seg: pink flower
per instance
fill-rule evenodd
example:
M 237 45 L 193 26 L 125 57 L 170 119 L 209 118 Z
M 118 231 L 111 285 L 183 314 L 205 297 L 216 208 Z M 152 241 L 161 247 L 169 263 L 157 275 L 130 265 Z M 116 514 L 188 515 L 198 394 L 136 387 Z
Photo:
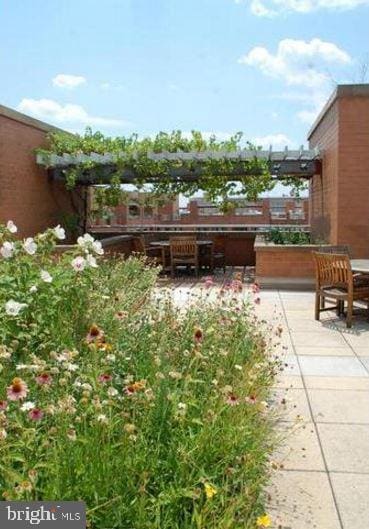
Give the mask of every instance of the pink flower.
M 212 277 L 208 276 L 210 277 L 205 277 L 204 279 L 205 285 L 208 289 L 209 288 L 214 285 L 214 281 Z
M 245 400 L 247 403 L 252 404 L 256 404 L 257 400 L 257 399 L 255 395 L 251 395 L 247 397 L 246 396 Z
M 47 373 L 41 373 L 40 375 L 36 376 L 36 380 L 37 384 L 42 385 L 50 385 L 52 381 L 52 376 Z
M 260 288 L 259 284 L 255 282 L 251 285 L 251 289 L 254 294 L 256 294 L 260 292 Z
M 254 303 L 258 305 L 259 305 L 261 301 L 260 297 L 256 297 L 254 300 Z
M 26 383 L 21 379 L 17 377 L 13 379 L 12 383 L 7 389 L 7 395 L 8 399 L 13 401 L 20 400 L 26 397 L 28 393 L 28 387 Z
M 101 383 L 107 383 L 111 381 L 112 379 L 112 375 L 105 373 L 98 376 L 98 381 Z
M 38 421 L 42 419 L 44 414 L 42 410 L 38 408 L 33 408 L 33 409 L 29 411 L 28 416 L 31 420 L 36 421 Z
M 237 292 L 241 292 L 243 287 L 242 283 L 241 281 L 236 279 L 231 282 L 230 287 L 233 291 Z
M 227 398 L 226 401 L 228 405 L 234 406 L 239 404 L 239 398 L 238 400 L 237 396 L 232 393 L 230 393 Z
M 0 400 L 0 411 L 6 410 L 8 405 L 7 401 L 5 400 Z

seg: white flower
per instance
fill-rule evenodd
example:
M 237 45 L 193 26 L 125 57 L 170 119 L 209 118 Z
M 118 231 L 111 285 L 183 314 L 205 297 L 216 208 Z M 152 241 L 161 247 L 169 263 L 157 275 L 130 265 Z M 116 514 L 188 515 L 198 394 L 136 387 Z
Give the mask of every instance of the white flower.
M 12 257 L 14 250 L 14 243 L 7 241 L 6 240 L 3 244 L 3 245 L 0 250 L 1 255 L 5 258 L 9 258 Z
M 113 387 L 109 387 L 107 391 L 107 393 L 110 397 L 114 397 L 118 395 L 118 391 L 117 389 Z
M 91 235 L 87 233 L 86 232 L 83 236 L 79 236 L 77 240 L 77 244 L 82 248 L 84 249 L 88 247 L 90 244 L 94 242 L 94 239 Z
M 40 276 L 43 281 L 47 283 L 51 283 L 53 279 L 51 275 L 47 271 L 43 270 L 40 272 Z
M 110 354 L 106 356 L 106 361 L 109 362 L 114 362 L 116 359 L 116 355 L 114 354 Z
M 32 293 L 37 292 L 37 290 L 38 290 L 36 285 L 34 285 L 30 287 L 29 291 Z
M 187 409 L 187 405 L 185 403 L 179 402 L 178 405 L 178 409 L 185 410 Z
M 104 253 L 104 251 L 102 247 L 102 243 L 99 241 L 95 241 L 92 243 L 92 247 L 95 253 L 99 255 L 103 255 Z
M 63 368 L 71 372 L 78 370 L 78 365 L 70 362 L 68 362 L 63 365 Z
M 102 414 L 101 414 L 97 416 L 97 421 L 103 424 L 104 424 L 108 423 L 108 419 L 106 415 Z
M 7 433 L 5 429 L 0 429 L 0 440 L 5 440 L 7 436 Z
M 89 383 L 85 383 L 81 384 L 82 389 L 86 391 L 92 391 L 93 388 L 92 387 Z
M 12 299 L 10 299 L 5 305 L 5 310 L 7 315 L 13 316 L 17 316 L 21 310 L 27 306 L 28 305 L 24 303 L 20 303 Z
M 17 232 L 18 228 L 17 227 L 12 220 L 9 220 L 7 223 L 6 227 L 9 232 L 13 234 Z
M 86 265 L 86 261 L 83 256 L 78 256 L 72 260 L 71 264 L 75 271 L 79 272 L 84 270 L 84 269 Z
M 32 237 L 27 237 L 23 244 L 24 251 L 25 250 L 28 254 L 33 255 L 35 254 L 37 249 L 37 245 Z
M 87 254 L 86 259 L 87 264 L 91 267 L 93 268 L 97 268 L 98 266 L 96 260 L 96 259 L 93 255 L 89 254 Z
M 64 228 L 63 228 L 59 225 L 57 225 L 54 229 L 54 234 L 57 239 L 62 240 L 66 238 L 65 232 Z
M 20 408 L 23 411 L 29 411 L 35 408 L 35 404 L 32 402 L 31 401 L 27 401 L 22 404 Z

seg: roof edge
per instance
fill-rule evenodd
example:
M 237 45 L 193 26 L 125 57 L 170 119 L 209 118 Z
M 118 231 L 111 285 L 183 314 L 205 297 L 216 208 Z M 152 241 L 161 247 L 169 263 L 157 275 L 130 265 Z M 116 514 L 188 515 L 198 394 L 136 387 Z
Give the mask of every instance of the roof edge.
M 46 132 L 61 132 L 71 134 L 67 131 L 47 123 L 27 115 L 20 112 L 11 108 L 0 104 L 0 116 L 4 116 L 8 118 L 13 120 L 40 130 Z
M 365 83 L 361 84 L 341 84 L 337 86 L 320 112 L 317 117 L 310 129 L 308 133 L 307 138 L 309 140 L 317 128 L 327 112 L 329 110 L 336 100 L 342 97 L 369 97 L 369 83 Z

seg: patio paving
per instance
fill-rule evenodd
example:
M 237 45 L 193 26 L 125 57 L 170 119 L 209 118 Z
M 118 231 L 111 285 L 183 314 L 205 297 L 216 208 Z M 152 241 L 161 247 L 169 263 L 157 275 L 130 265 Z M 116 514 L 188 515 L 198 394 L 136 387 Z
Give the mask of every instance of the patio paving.
M 354 320 L 352 329 L 346 329 L 345 322 L 337 318 L 334 312 L 328 312 L 322 315 L 320 323 L 314 320 L 314 294 L 303 292 L 266 291 L 261 293 L 261 306 L 272 306 L 282 313 L 282 324 L 291 344 L 287 351 L 286 361 L 290 368 L 283 371 L 277 382 L 278 391 L 284 391 L 286 412 L 282 416 L 286 437 L 275 457 L 283 469 L 275 473 L 270 489 L 270 512 L 276 529 L 348 529 L 354 527 L 369 528 L 369 511 L 367 499 L 369 494 L 369 323 L 361 313 Z M 305 417 L 300 426 L 296 421 L 297 413 Z M 263 314 L 270 313 L 270 309 L 264 307 Z
M 269 491 L 270 499 L 270 512 L 274 529 L 350 529 L 354 527 L 369 528 L 369 457 L 369 323 L 362 314 L 354 318 L 352 329 L 346 329 L 345 322 L 337 318 L 334 312 L 322 313 L 320 323 L 314 320 L 314 293 L 269 290 L 260 292 L 261 304 L 255 307 L 260 317 L 274 324 L 281 324 L 284 329 L 278 353 L 284 355 L 285 368 L 276 382 L 273 398 L 276 402 L 284 403 L 279 428 L 284 440 L 274 459 L 282 469 L 275 472 Z M 195 290 L 202 287 L 200 282 L 183 280 L 174 287 L 174 296 L 179 304 L 185 304 Z M 222 280 L 218 280 L 213 292 L 222 284 Z

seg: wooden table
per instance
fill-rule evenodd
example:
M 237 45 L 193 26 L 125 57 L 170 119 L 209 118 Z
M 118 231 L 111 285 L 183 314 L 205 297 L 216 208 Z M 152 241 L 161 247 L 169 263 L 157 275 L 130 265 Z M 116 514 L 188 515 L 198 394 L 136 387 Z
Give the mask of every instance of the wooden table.
M 369 259 L 352 259 L 350 262 L 352 271 L 358 273 L 369 274 Z
M 159 241 L 154 241 L 149 244 L 152 246 L 169 247 L 170 245 L 170 241 L 168 240 L 163 240 Z M 213 241 L 209 240 L 197 240 L 195 241 L 197 245 L 197 246 L 201 247 L 202 246 L 209 246 L 213 244 Z

